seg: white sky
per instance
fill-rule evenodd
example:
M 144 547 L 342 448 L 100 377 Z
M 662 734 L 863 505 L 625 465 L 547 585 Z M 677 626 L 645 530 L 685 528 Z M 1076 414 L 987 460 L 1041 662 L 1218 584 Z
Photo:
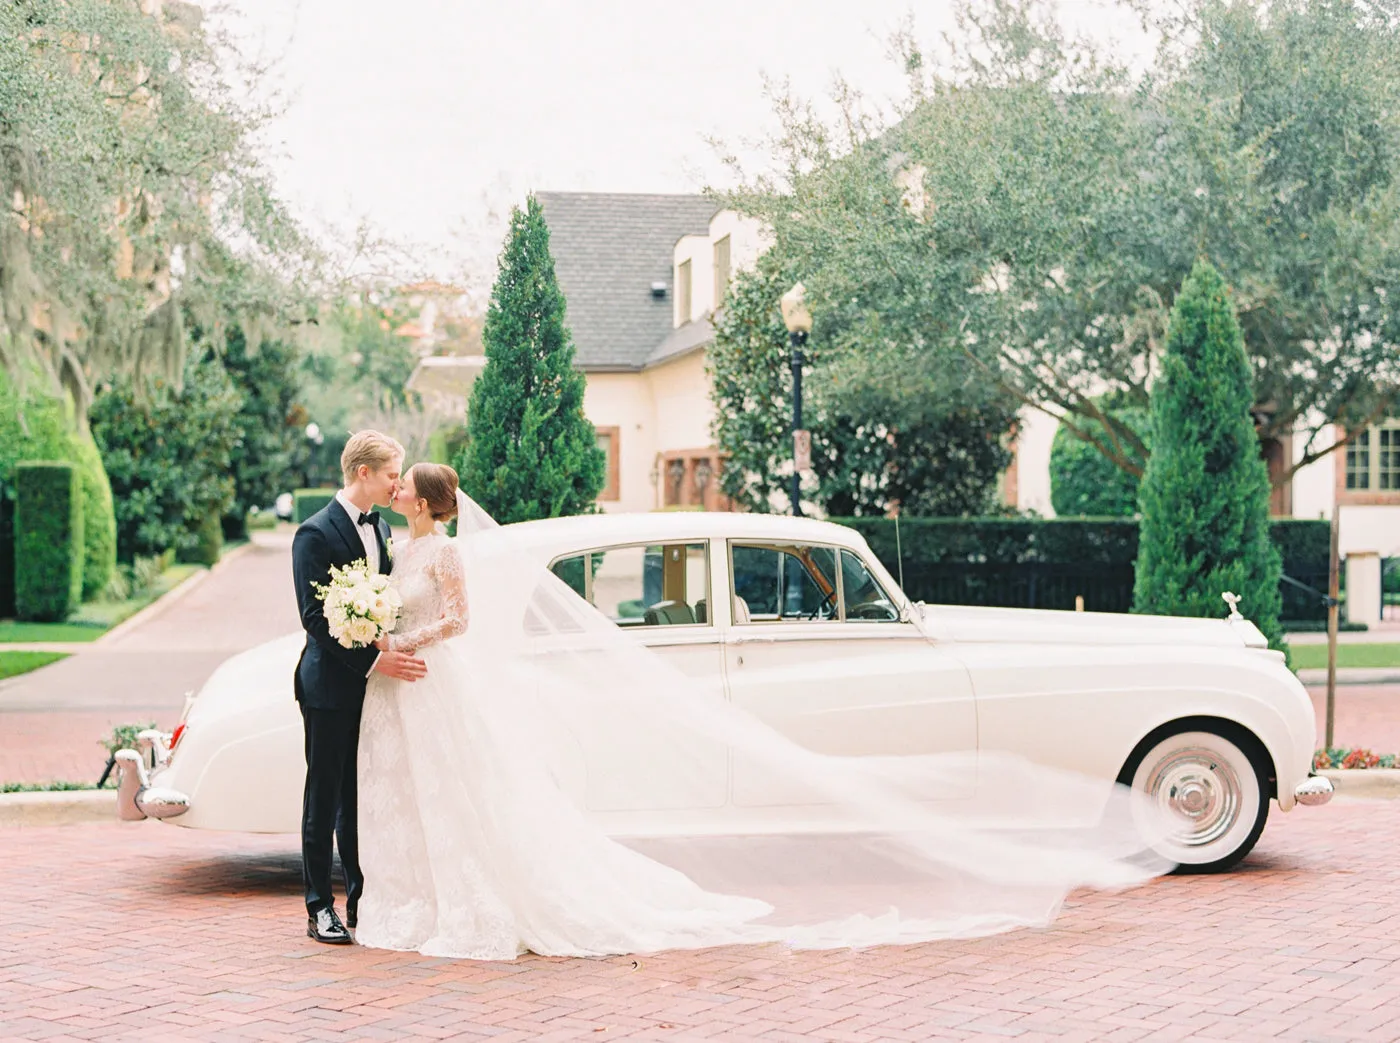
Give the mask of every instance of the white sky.
M 255 51 L 281 58 L 270 88 L 287 96 L 287 109 L 267 136 L 279 190 L 296 212 L 314 222 L 347 228 L 363 218 L 395 241 L 412 245 L 424 268 L 442 276 L 488 281 L 508 210 L 530 190 L 689 192 L 726 182 L 707 135 L 733 143 L 758 139 L 774 125 L 761 77 L 788 78 L 798 96 L 821 98 L 838 71 L 873 100 L 899 96 L 903 76 L 887 55 L 889 34 L 911 13 L 920 39 L 929 40 L 952 23 L 949 3 L 936 0 L 711 0 L 687 5 L 620 0 L 226 0 L 228 9 L 213 15 Z M 1128 35 L 1133 22 L 1097 0 L 1059 0 L 1071 24 Z

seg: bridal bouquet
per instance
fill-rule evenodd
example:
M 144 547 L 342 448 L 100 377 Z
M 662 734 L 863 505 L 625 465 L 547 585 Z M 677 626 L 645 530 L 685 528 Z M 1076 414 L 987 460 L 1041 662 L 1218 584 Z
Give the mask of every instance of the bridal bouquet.
M 322 603 L 330 635 L 345 648 L 360 648 L 372 645 L 382 636 L 394 630 L 402 603 L 399 594 L 389 586 L 389 577 L 371 572 L 362 558 L 345 567 L 331 566 L 329 584 L 312 584 Z

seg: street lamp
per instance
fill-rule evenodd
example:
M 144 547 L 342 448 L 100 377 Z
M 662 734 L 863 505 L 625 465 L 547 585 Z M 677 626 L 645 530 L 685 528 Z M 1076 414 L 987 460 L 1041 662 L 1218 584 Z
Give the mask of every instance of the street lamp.
M 781 313 L 790 338 L 793 385 L 793 471 L 791 483 L 791 500 L 793 516 L 802 515 L 800 500 L 800 476 L 802 471 L 810 468 L 810 433 L 802 428 L 802 372 L 805 361 L 803 351 L 812 327 L 812 317 L 805 304 L 805 287 L 799 282 L 780 298 Z

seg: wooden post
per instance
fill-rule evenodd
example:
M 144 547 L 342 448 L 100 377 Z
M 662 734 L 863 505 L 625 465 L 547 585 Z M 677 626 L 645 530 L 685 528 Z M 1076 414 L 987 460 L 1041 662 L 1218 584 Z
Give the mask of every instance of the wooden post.
M 1335 701 L 1336 691 L 1336 668 L 1339 616 L 1340 571 L 1339 552 L 1339 528 L 1340 506 L 1334 504 L 1330 533 L 1329 567 L 1328 641 L 1325 731 L 1324 749 L 1332 749 L 1334 742 Z
M 1075 612 L 1084 612 L 1085 606 L 1084 597 L 1081 595 L 1076 595 L 1075 600 Z

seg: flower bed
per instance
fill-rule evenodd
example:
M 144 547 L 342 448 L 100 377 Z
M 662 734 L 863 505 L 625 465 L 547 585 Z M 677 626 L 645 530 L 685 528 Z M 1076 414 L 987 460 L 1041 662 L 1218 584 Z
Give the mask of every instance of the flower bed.
M 1313 770 L 1332 769 L 1358 769 L 1381 768 L 1389 769 L 1397 767 L 1397 753 L 1377 754 L 1367 748 L 1351 748 L 1334 747 L 1327 749 L 1319 749 L 1314 753 Z

